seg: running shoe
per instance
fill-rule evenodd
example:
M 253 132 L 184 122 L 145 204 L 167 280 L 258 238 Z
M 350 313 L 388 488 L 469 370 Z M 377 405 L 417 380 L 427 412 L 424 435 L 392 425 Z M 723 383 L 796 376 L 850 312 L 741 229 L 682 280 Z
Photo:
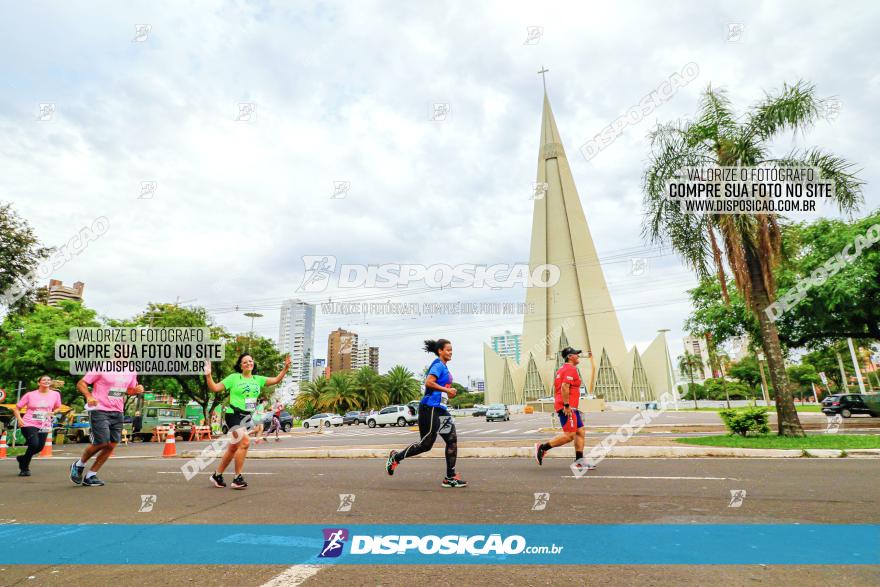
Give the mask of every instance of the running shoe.
M 233 480 L 231 484 L 231 489 L 245 489 L 248 485 L 246 481 L 244 480 L 242 475 L 237 475 Z
M 77 466 L 76 464 L 80 459 L 76 459 L 72 465 L 71 465 L 69 478 L 72 482 L 81 486 L 83 483 L 84 466 Z
M 579 471 L 589 471 L 594 470 L 597 468 L 591 464 L 586 461 L 579 461 L 574 462 L 571 466 L 572 470 L 576 472 Z
M 447 488 L 463 488 L 468 486 L 467 482 L 461 479 L 459 474 L 454 475 L 456 476 L 450 477 L 445 477 L 442 483 L 442 487 Z
M 106 484 L 98 478 L 97 475 L 93 475 L 85 478 L 82 482 L 82 486 L 103 486 Z
M 386 462 L 385 469 L 389 476 L 394 474 L 395 470 L 399 464 L 394 458 L 397 453 L 397 450 L 391 450 L 388 458 Z
M 18 476 L 23 477 L 27 477 L 31 476 L 31 474 L 29 470 L 23 469 L 22 471 L 21 469 L 18 475 Z
M 22 462 L 23 462 L 24 455 L 19 455 L 15 457 L 18 463 L 20 471 L 26 470 L 23 466 Z
M 542 464 L 544 455 L 546 451 L 542 447 L 542 443 L 535 444 L 535 458 L 540 467 Z
M 211 476 L 211 481 L 215 487 L 220 488 L 224 488 L 227 486 L 224 480 L 222 475 L 215 472 Z

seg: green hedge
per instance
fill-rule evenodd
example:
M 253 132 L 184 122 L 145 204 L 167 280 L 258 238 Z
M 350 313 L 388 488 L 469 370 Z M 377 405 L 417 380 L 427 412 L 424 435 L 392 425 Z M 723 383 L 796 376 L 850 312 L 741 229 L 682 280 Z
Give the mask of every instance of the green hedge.
M 740 409 L 728 409 L 720 410 L 719 414 L 725 424 L 731 435 L 736 434 L 742 436 L 766 434 L 770 431 L 768 424 L 767 408 L 761 407 L 749 407 Z

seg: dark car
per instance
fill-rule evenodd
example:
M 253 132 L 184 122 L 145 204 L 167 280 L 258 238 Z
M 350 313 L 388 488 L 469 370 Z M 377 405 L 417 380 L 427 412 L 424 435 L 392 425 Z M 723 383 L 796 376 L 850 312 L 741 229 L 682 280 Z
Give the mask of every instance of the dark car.
M 478 405 L 474 406 L 474 407 L 472 415 L 475 417 L 481 417 L 486 416 L 487 408 L 488 410 L 487 406 Z
M 281 428 L 283 432 L 288 432 L 292 429 L 293 425 L 294 419 L 292 415 L 285 411 L 281 411 L 279 418 Z M 270 419 L 270 425 L 271 423 L 271 417 Z
M 348 425 L 366 423 L 366 419 L 367 415 L 365 411 L 351 411 L 343 414 L 343 424 Z
M 859 394 L 837 394 L 825 398 L 822 402 L 822 412 L 828 415 L 833 415 L 840 414 L 843 418 L 848 418 L 855 414 L 865 414 L 880 417 L 880 403 L 878 403 L 875 396 L 867 396 Z

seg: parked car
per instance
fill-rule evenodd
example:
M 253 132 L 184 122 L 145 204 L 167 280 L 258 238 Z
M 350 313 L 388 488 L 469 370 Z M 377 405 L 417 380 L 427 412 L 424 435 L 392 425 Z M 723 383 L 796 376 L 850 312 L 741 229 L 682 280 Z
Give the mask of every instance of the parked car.
M 377 425 L 381 427 L 388 425 L 406 426 L 417 423 L 417 415 L 411 406 L 405 405 L 392 405 L 384 408 L 377 414 L 368 416 L 367 421 L 367 426 L 374 429 Z
M 871 396 L 859 394 L 837 394 L 825 398 L 822 402 L 822 412 L 828 415 L 834 415 L 839 414 L 844 418 L 848 418 L 855 414 L 866 414 L 880 418 L 880 403 L 877 402 L 876 395 Z
M 343 424 L 348 425 L 366 423 L 367 416 L 366 412 L 362 411 L 351 411 L 346 413 L 343 417 Z
M 322 426 L 326 427 L 333 426 L 341 426 L 343 423 L 343 418 L 337 414 L 323 413 L 318 413 L 303 421 L 302 427 L 305 429 L 312 428 L 316 428 Z
M 499 420 L 502 421 L 509 421 L 510 417 L 510 412 L 506 405 L 502 404 L 493 404 L 488 407 L 485 413 L 487 423 L 488 422 Z
M 82 413 L 74 416 L 72 421 L 64 427 L 65 437 L 73 442 L 77 443 L 86 441 L 90 435 L 90 422 L 88 413 Z
M 487 407 L 482 405 L 478 404 L 474 406 L 472 414 L 475 417 L 481 417 L 485 416 L 487 411 Z
M 150 441 L 157 426 L 162 426 L 175 425 L 175 437 L 188 438 L 192 426 L 192 422 L 182 418 L 183 413 L 181 408 L 169 406 L 148 406 L 142 409 L 142 425 L 137 437 L 146 442 Z M 223 428 L 223 433 L 228 432 L 224 423 Z
M 281 411 L 279 418 L 281 430 L 285 432 L 289 432 L 293 427 L 294 419 L 292 415 L 285 411 Z M 271 424 L 271 414 L 269 420 L 266 426 L 266 430 Z

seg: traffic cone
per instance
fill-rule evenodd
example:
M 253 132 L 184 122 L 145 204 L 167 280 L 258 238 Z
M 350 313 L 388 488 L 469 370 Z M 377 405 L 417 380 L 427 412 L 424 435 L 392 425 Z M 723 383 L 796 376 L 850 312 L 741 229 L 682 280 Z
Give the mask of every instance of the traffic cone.
M 175 433 L 173 425 L 169 427 L 169 431 L 166 437 L 163 453 L 162 457 L 177 457 L 176 452 Z
M 51 431 L 47 436 L 46 442 L 42 450 L 38 456 L 41 457 L 52 457 L 52 436 Z
M 7 436 L 5 430 L 0 437 L 0 459 L 4 459 L 7 458 L 7 442 L 6 440 Z

